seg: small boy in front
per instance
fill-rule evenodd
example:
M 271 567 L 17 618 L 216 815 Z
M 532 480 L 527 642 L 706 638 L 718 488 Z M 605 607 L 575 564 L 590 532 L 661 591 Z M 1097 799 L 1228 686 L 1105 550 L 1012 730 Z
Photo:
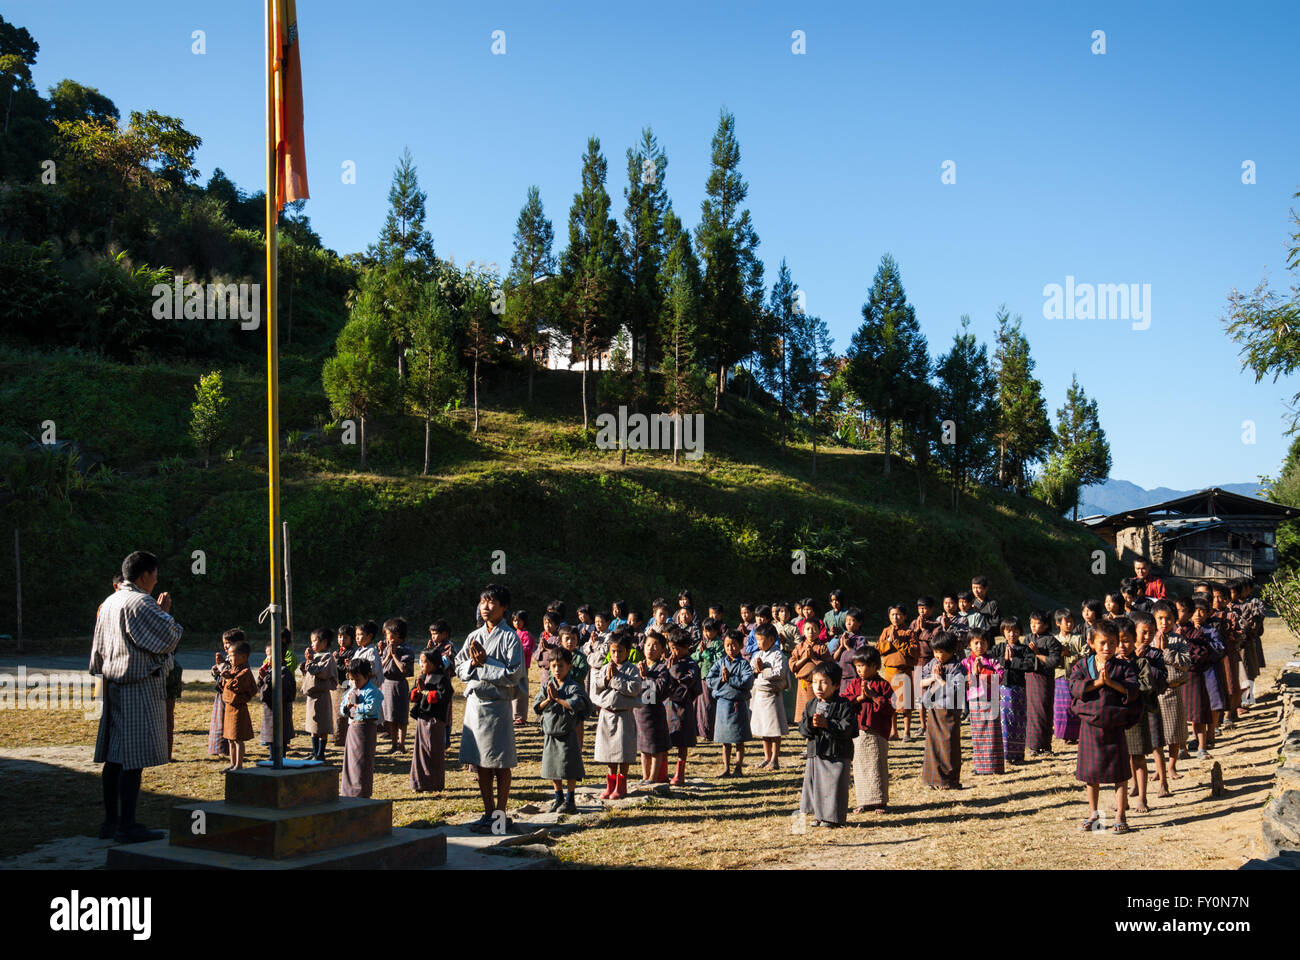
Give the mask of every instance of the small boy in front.
M 812 698 L 806 705 L 798 729 L 807 740 L 805 770 L 799 812 L 813 815 L 812 827 L 841 827 L 847 822 L 851 768 L 858 726 L 853 705 L 838 694 L 838 671 L 834 664 L 822 662 L 816 665 L 811 673 Z

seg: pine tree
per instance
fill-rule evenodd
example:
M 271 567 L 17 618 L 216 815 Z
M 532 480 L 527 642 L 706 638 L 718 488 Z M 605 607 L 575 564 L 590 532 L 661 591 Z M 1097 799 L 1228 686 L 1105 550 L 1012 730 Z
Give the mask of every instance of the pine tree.
M 809 321 L 797 297 L 798 292 L 784 258 L 771 291 L 761 327 L 759 366 L 762 385 L 777 400 L 783 450 L 786 443 L 789 419 L 796 406 L 796 392 L 813 374 Z
M 624 187 L 626 228 L 623 235 L 629 287 L 625 317 L 630 333 L 630 363 L 633 368 L 640 362 L 648 377 L 654 346 L 655 326 L 662 308 L 663 292 L 660 283 L 661 266 L 666 250 L 664 239 L 664 217 L 669 205 L 665 184 L 667 159 L 651 129 L 647 127 L 642 131 L 641 140 L 636 147 L 627 149 L 628 186 Z
M 719 409 L 728 369 L 741 362 L 754 350 L 764 291 L 762 262 L 757 257 L 758 238 L 751 222 L 749 209 L 740 209 L 749 189 L 739 172 L 740 152 L 734 129 L 735 117 L 724 109 L 712 142 L 712 165 L 701 207 L 701 221 L 696 230 L 696 246 L 704 267 L 701 335 L 716 376 L 714 410 Z
M 536 354 L 547 346 L 549 338 L 545 330 L 544 319 L 549 311 L 548 282 L 556 272 L 556 260 L 552 251 L 554 236 L 551 221 L 545 217 L 538 188 L 534 185 L 529 188 L 527 200 L 517 219 L 511 268 L 506 287 L 507 307 L 501 325 L 526 350 L 528 371 L 528 401 L 532 403 Z
M 388 406 L 397 391 L 397 382 L 387 353 L 388 333 L 379 317 L 363 309 L 355 309 L 338 336 L 335 355 L 326 360 L 322 370 L 322 383 L 335 416 L 348 418 L 357 417 L 360 423 L 360 467 L 364 470 L 366 466 L 367 440 L 366 421 Z
M 227 426 L 229 417 L 229 400 L 225 395 L 221 370 L 202 375 L 195 387 L 196 398 L 191 407 L 192 420 L 190 430 L 193 441 L 203 454 L 205 468 L 209 467 L 211 447 L 219 441 Z
M 1065 471 L 1075 480 L 1071 505 L 1077 520 L 1080 487 L 1102 482 L 1108 478 L 1112 462 L 1109 445 L 1100 423 L 1097 402 L 1087 397 L 1074 374 L 1067 393 L 1065 405 L 1056 411 L 1057 425 L 1052 447 L 1053 455 L 1059 458 Z
M 607 164 L 600 152 L 599 138 L 590 137 L 583 160 L 582 189 L 575 194 L 569 217 L 569 243 L 561 257 L 561 294 L 572 342 L 578 346 L 583 362 L 581 382 L 584 432 L 589 428 L 587 377 L 593 355 L 611 340 L 615 321 L 621 317 L 626 297 L 625 265 L 617 223 L 609 214 L 611 203 L 605 188 Z
M 889 476 L 893 425 L 905 423 L 914 413 L 918 394 L 929 377 L 928 343 L 920 331 L 913 307 L 908 303 L 897 265 L 890 254 L 885 254 L 876 273 L 867 301 L 862 308 L 863 322 L 853 337 L 848 351 L 847 384 L 873 416 L 882 421 L 885 444 L 884 474 Z
M 997 422 L 996 384 L 989 366 L 986 346 L 977 342 L 975 335 L 969 330 L 970 318 L 963 314 L 960 333 L 955 334 L 950 351 L 936 362 L 935 373 L 937 378 L 936 415 L 942 429 L 936 457 L 952 484 L 952 506 L 956 510 L 960 494 L 971 482 L 983 480 L 995 457 Z M 943 435 L 943 426 L 950 422 L 951 432 Z
M 1041 460 L 1049 448 L 1053 436 L 1042 394 L 1042 383 L 1031 375 L 1036 362 L 1030 357 L 1028 343 L 1021 331 L 1021 319 L 1018 315 L 1012 320 L 1004 305 L 997 312 L 998 330 L 994 361 L 994 373 L 997 383 L 999 415 L 997 438 L 999 442 L 998 485 L 1011 488 L 1023 494 L 1029 489 L 1031 464 Z
M 663 300 L 659 322 L 660 367 L 663 374 L 665 399 L 672 414 L 680 416 L 693 412 L 702 401 L 705 375 L 697 362 L 697 326 L 699 318 L 700 268 L 692 248 L 690 236 L 670 206 L 665 215 L 665 241 L 667 252 L 663 262 L 660 282 Z M 679 455 L 679 435 L 674 432 L 673 463 L 677 464 Z

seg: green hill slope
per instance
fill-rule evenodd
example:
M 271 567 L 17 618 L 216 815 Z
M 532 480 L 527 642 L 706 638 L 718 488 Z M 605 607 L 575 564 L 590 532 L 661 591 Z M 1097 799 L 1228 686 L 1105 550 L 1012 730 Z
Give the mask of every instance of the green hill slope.
M 985 489 L 965 499 L 955 514 L 941 485 L 930 483 L 926 507 L 919 507 L 916 476 L 900 461 L 886 480 L 881 455 L 835 448 L 819 449 L 817 477 L 812 479 L 810 447 L 779 448 L 775 419 L 756 405 L 729 395 L 723 412 L 705 414 L 705 458 L 673 466 L 667 454 L 605 452 L 581 434 L 578 377 L 564 372 L 539 375 L 535 402 L 526 410 L 518 377 L 501 370 L 481 386 L 481 430 L 472 436 L 465 410 L 434 425 L 431 476 L 422 478 L 423 424 L 410 417 L 370 424 L 369 474 L 356 473 L 357 451 L 322 429 L 328 414 L 312 361 L 287 358 L 281 427 L 295 442 L 284 457 L 283 514 L 291 526 L 294 618 L 299 629 L 398 613 L 412 620 L 420 636 L 428 620 L 444 615 L 458 635 L 470 625 L 478 588 L 490 579 L 507 582 L 519 607 L 538 610 L 553 597 L 604 604 L 622 596 L 647 613 L 648 599 L 690 587 L 698 599 L 727 605 L 825 594 L 837 585 L 867 611 L 870 629 L 883 627 L 888 603 L 967 584 L 972 573 L 986 572 L 1004 609 L 1024 614 L 1030 604 L 1078 603 L 1118 580 L 1113 554 L 1095 537 L 1036 502 Z M 133 548 L 151 549 L 163 559 L 161 588 L 173 592 L 178 617 L 198 640 L 239 625 L 260 635 L 255 616 L 266 604 L 267 536 L 263 372 L 225 370 L 234 418 L 227 446 L 237 453 L 204 470 L 187 437 L 189 407 L 200 368 L 123 366 L 72 354 L 26 354 L 0 353 L 0 438 L 11 450 L 39 434 L 41 421 L 55 420 L 59 440 L 74 440 L 108 469 L 86 489 L 39 503 L 10 500 L 2 507 L 7 528 L 20 525 L 23 545 L 24 631 L 33 648 L 86 634 L 119 560 Z M 13 632 L 13 592 L 0 592 L 0 632 Z M 0 577 L 13 584 L 12 550 L 0 551 Z M 1093 575 L 1093 551 L 1105 549 L 1109 576 Z M 792 550 L 806 550 L 807 572 L 792 573 Z M 494 550 L 505 552 L 506 575 L 492 574 Z M 204 552 L 206 572 L 192 573 L 195 550 Z

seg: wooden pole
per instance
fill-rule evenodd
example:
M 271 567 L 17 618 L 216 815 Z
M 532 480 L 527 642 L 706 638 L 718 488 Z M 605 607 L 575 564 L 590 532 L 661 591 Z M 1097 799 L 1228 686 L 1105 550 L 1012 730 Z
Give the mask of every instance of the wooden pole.
M 282 552 L 280 542 L 278 360 L 277 309 L 278 264 L 277 259 L 277 89 L 279 82 L 275 53 L 280 43 L 276 0 L 266 0 L 266 160 L 266 322 L 268 389 L 268 502 L 270 518 L 270 600 L 269 604 L 272 654 L 271 675 L 273 703 L 273 735 L 271 747 L 272 767 L 283 768 L 284 742 L 282 724 L 282 679 L 283 654 L 280 637 L 282 607 L 278 603 L 280 593 Z
M 285 627 L 292 633 L 291 571 L 290 559 L 289 524 L 283 521 L 282 528 L 284 578 L 285 620 Z
M 23 642 L 22 607 L 22 588 L 19 528 L 14 527 L 14 550 L 17 618 L 16 628 L 17 650 L 21 653 Z

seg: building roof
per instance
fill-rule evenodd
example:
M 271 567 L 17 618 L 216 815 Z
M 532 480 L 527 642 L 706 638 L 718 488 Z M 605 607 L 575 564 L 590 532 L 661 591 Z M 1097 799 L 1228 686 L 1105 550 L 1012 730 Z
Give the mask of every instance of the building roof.
M 1175 523 L 1171 528 L 1179 537 L 1211 527 L 1202 525 L 1197 531 L 1180 529 L 1178 523 L 1205 523 L 1216 520 L 1216 526 L 1235 519 L 1250 518 L 1281 521 L 1300 517 L 1300 509 L 1241 495 L 1217 488 L 1208 488 L 1199 492 L 1141 508 L 1123 511 L 1107 516 L 1084 518 L 1081 522 L 1094 529 L 1113 531 L 1144 524 Z

